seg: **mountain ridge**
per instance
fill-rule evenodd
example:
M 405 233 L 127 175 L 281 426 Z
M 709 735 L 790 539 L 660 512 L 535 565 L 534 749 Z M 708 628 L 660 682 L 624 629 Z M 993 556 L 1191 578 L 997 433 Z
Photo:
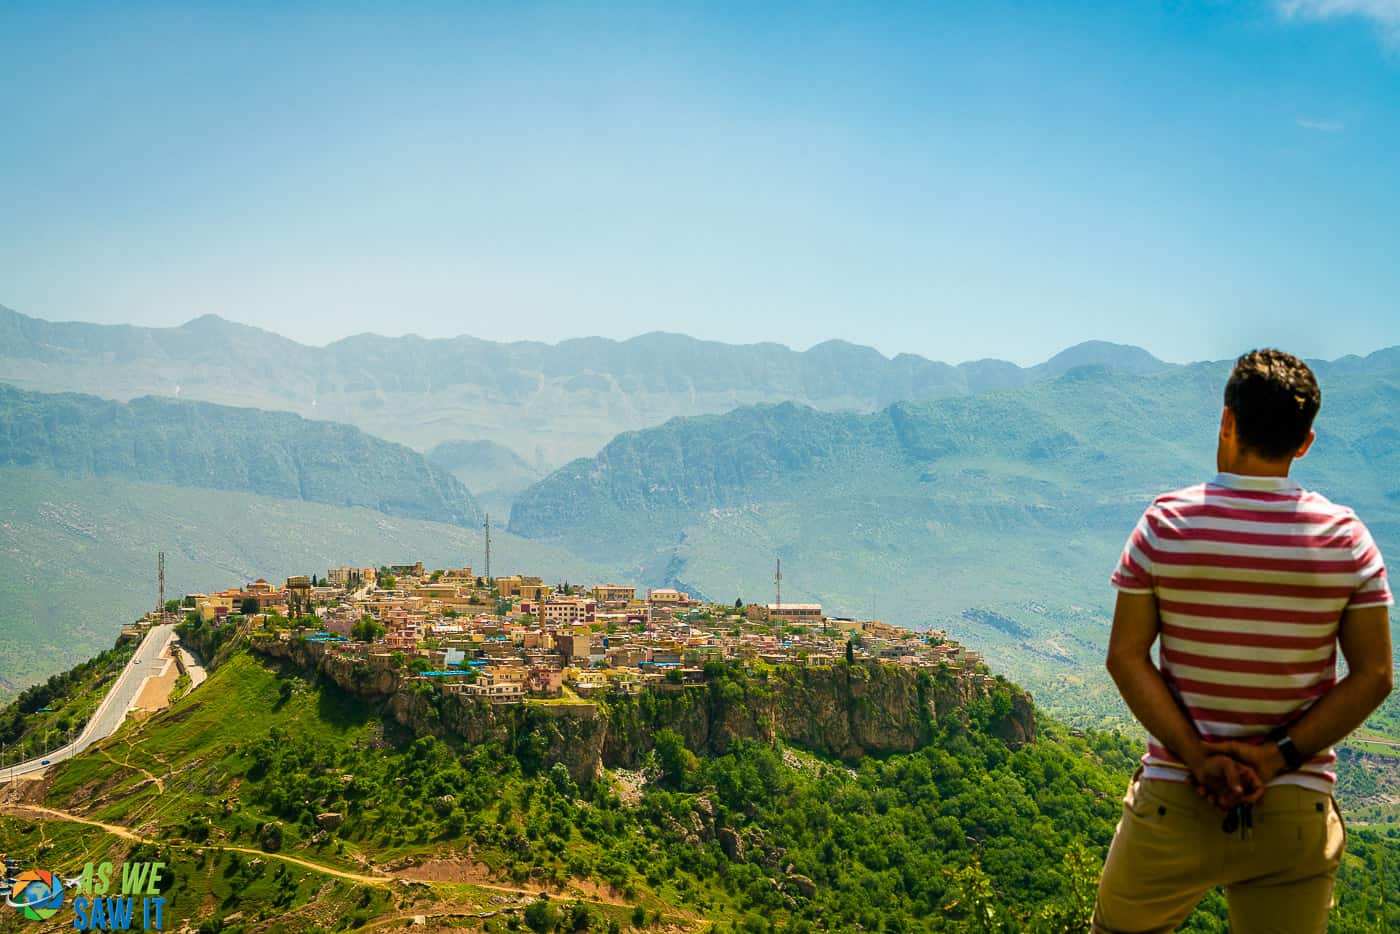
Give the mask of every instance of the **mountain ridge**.
M 1006 361 L 984 360 L 952 365 L 905 352 L 889 357 L 870 347 L 832 338 L 800 352 L 776 343 L 730 344 L 657 330 L 623 340 L 597 337 L 572 338 L 552 344 L 539 341 L 493 342 L 465 335 L 451 338 L 384 337 L 369 333 L 347 336 L 317 348 L 211 314 L 168 328 L 43 321 L 0 306 L 0 378 L 29 390 L 83 392 L 123 401 L 143 395 L 175 395 L 221 404 L 291 411 L 308 418 L 349 423 L 369 433 L 425 452 L 444 442 L 490 440 L 508 447 L 537 469 L 549 469 L 595 452 L 620 432 L 655 426 L 674 416 L 722 413 L 747 404 L 793 400 L 831 411 L 873 411 L 900 400 L 964 395 L 1018 386 L 1055 372 L 1062 355 L 1028 369 Z M 1127 366 L 1169 366 L 1144 351 L 1100 342 L 1066 350 L 1077 360 Z
M 243 491 L 340 506 L 361 506 L 402 518 L 428 519 L 475 527 L 482 514 L 470 492 L 453 477 L 406 447 L 372 437 L 351 426 L 303 419 L 293 414 L 145 396 L 123 403 L 75 393 L 33 393 L 0 383 L 0 465 L 45 468 L 73 476 L 121 476 L 178 486 Z

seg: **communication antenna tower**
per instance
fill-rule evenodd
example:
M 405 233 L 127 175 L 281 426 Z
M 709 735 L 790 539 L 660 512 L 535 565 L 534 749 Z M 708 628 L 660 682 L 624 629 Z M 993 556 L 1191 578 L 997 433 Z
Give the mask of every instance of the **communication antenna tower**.
M 491 579 L 491 538 L 489 512 L 485 516 L 484 530 L 485 534 L 485 578 L 489 587 Z
M 163 551 L 158 551 L 158 602 L 157 611 L 159 620 L 164 623 L 165 617 L 165 557 Z
M 781 609 L 781 585 L 782 581 L 781 560 L 779 557 L 777 560 L 775 577 L 776 599 L 775 604 L 776 608 Z

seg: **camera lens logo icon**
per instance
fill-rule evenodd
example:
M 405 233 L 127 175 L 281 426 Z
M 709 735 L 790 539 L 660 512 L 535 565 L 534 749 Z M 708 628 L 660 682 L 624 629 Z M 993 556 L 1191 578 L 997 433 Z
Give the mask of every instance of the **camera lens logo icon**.
M 46 870 L 30 870 L 13 877 L 11 891 L 6 899 L 7 905 L 18 910 L 27 920 L 46 920 L 54 916 L 62 907 L 64 894 L 62 881 L 56 874 Z

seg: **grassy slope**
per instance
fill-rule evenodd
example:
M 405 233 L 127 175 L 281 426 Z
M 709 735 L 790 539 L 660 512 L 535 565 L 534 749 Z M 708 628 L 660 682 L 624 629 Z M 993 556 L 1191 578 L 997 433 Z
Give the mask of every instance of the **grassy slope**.
M 0 699 L 109 647 L 119 627 L 156 604 L 155 560 L 158 549 L 166 552 L 167 596 L 233 586 L 261 576 L 274 581 L 296 573 L 324 573 L 328 567 L 350 564 L 375 565 L 421 559 L 431 566 L 479 566 L 483 561 L 482 532 L 438 523 L 388 517 L 380 513 L 232 492 L 162 486 L 112 478 L 74 479 L 39 470 L 0 467 Z M 561 549 L 493 531 L 493 572 L 528 571 L 579 580 L 612 576 L 606 568 L 574 558 Z

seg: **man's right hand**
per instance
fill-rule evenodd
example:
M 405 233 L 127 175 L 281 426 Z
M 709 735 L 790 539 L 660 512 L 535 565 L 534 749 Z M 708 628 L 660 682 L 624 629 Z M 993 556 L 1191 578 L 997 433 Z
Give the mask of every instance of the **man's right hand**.
M 1192 770 L 1193 781 L 1199 795 L 1208 799 L 1224 812 L 1239 805 L 1256 803 L 1264 794 L 1266 783 L 1250 760 L 1235 755 L 1233 749 L 1228 751 L 1219 747 L 1226 746 L 1232 747 L 1243 744 L 1228 743 L 1224 744 L 1205 744 L 1207 754 Z
M 1230 757 L 1243 764 L 1253 771 L 1260 781 L 1261 785 L 1266 785 L 1285 770 L 1286 765 L 1281 752 L 1274 742 L 1250 743 L 1239 741 L 1224 741 L 1202 744 L 1206 752 L 1210 756 L 1222 755 Z M 1262 788 L 1258 794 L 1262 798 Z

